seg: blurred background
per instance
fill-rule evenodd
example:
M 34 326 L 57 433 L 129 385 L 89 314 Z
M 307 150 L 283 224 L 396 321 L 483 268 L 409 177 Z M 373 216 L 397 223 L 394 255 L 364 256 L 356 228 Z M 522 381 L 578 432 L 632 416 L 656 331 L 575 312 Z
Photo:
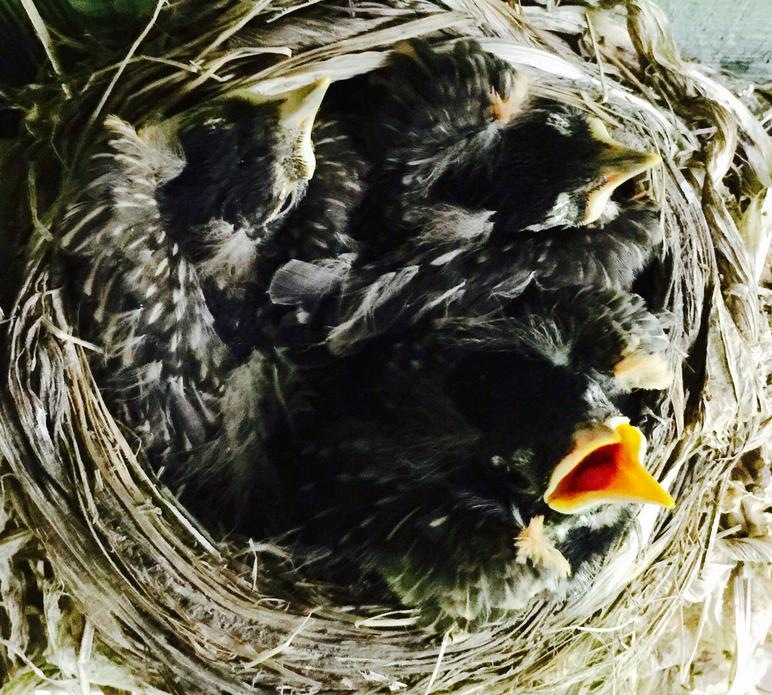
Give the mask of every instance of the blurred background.
M 659 0 L 659 4 L 665 9 L 671 21 L 674 32 L 684 55 L 705 63 L 733 71 L 754 81 L 765 82 L 772 80 L 772 0 Z

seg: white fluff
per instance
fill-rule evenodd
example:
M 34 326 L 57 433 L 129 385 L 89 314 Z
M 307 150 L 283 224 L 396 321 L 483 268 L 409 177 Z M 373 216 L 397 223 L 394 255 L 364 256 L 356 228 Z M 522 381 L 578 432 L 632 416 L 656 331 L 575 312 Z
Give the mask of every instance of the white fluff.
M 226 285 L 250 280 L 250 276 L 254 271 L 257 258 L 257 244 L 246 233 L 246 227 L 235 227 L 231 224 L 223 220 L 217 220 L 209 223 L 204 235 L 207 239 L 206 243 L 209 251 L 206 258 L 197 266 L 202 279 L 213 281 L 219 289 L 224 289 Z

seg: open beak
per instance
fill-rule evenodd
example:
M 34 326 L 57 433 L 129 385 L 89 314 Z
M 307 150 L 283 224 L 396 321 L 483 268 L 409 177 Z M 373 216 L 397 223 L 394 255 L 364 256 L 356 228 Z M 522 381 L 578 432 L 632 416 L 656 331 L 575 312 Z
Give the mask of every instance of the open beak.
M 315 160 L 311 138 L 314 121 L 330 83 L 330 78 L 322 78 L 311 84 L 293 91 L 286 95 L 281 104 L 279 117 L 283 128 L 289 132 L 296 133 L 295 148 L 295 154 L 299 162 L 303 163 L 302 172 L 302 178 L 309 179 L 313 176 L 315 168 Z
M 613 140 L 602 121 L 596 118 L 589 118 L 590 129 L 594 139 L 606 145 L 601 159 L 599 185 L 587 194 L 584 223 L 589 224 L 598 220 L 602 214 L 613 193 L 619 185 L 661 163 L 661 158 L 658 154 L 632 150 Z
M 544 498 L 549 507 L 564 514 L 576 513 L 597 505 L 614 502 L 654 503 L 668 508 L 674 505 L 673 499 L 643 467 L 641 462 L 645 455 L 646 443 L 644 435 L 624 417 L 614 417 L 602 425 L 581 430 L 574 434 L 574 447 L 554 469 Z

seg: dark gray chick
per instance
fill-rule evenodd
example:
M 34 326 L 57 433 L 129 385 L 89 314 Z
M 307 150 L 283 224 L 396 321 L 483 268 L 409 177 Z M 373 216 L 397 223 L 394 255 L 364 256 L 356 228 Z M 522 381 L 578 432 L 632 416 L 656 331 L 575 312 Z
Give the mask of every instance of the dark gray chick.
M 631 517 L 630 503 L 649 502 L 671 507 L 672 499 L 642 467 L 646 437 L 620 413 L 613 395 L 626 387 L 618 372 L 634 335 L 651 335 L 646 309 L 614 290 L 581 290 L 577 292 L 533 290 L 526 298 L 485 317 L 450 319 L 372 341 L 355 354 L 299 371 L 298 397 L 287 402 L 293 425 L 273 449 L 283 452 L 282 472 L 295 483 L 294 513 L 305 520 L 299 537 L 304 544 L 329 548 L 335 560 L 346 560 L 383 580 L 405 605 L 420 607 L 424 620 L 445 629 L 452 622 L 468 628 L 526 606 L 533 597 L 547 590 L 562 595 L 581 588 L 581 577 L 605 555 L 626 528 Z

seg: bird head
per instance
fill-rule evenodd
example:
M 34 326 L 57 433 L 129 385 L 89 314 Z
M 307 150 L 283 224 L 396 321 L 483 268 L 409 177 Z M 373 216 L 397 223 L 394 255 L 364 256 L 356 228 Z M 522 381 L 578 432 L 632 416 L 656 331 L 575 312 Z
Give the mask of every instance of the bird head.
M 527 107 L 491 137 L 480 140 L 480 146 L 467 148 L 466 161 L 443 175 L 435 186 L 435 194 L 466 207 L 496 210 L 496 227 L 507 230 L 531 230 L 588 225 L 612 216 L 611 197 L 621 184 L 647 171 L 661 162 L 658 154 L 633 149 L 613 139 L 602 121 L 575 108 L 541 101 Z
M 673 501 L 642 467 L 645 437 L 616 408 L 601 374 L 576 366 L 553 334 L 548 320 L 519 327 L 513 319 L 486 317 L 461 320 L 447 318 L 433 323 L 430 336 L 421 330 L 376 338 L 356 353 L 326 364 L 302 369 L 303 406 L 288 406 L 304 476 L 317 476 L 296 503 L 301 514 L 320 508 L 325 522 L 305 525 L 308 540 L 331 546 L 366 570 L 379 574 L 404 604 L 421 606 L 426 620 L 485 621 L 505 611 L 522 609 L 535 594 L 550 590 L 562 593 L 579 570 L 608 552 L 632 518 L 629 502 L 652 502 L 669 506 Z
M 400 403 L 423 397 L 424 408 L 401 421 L 405 424 L 383 449 L 389 463 L 374 466 L 387 481 L 382 484 L 390 504 L 381 506 L 376 499 L 367 505 L 366 555 L 405 604 L 422 606 L 426 619 L 450 620 L 470 624 L 526 607 L 533 596 L 549 590 L 561 594 L 581 584 L 584 571 L 612 548 L 632 519 L 631 502 L 672 506 L 672 499 L 644 469 L 645 436 L 622 416 L 605 395 L 602 382 L 557 360 L 526 354 L 521 350 L 475 348 L 451 365 L 444 381 L 443 397 L 432 393 L 422 397 L 423 384 L 414 378 L 412 391 Z M 416 441 L 416 426 L 423 422 L 429 425 Z M 371 491 L 375 475 L 362 482 Z
M 603 122 L 578 110 L 564 108 L 537 110 L 533 116 L 515 124 L 504 135 L 505 148 L 501 168 L 510 172 L 513 186 L 512 199 L 520 197 L 529 203 L 531 218 L 526 227 L 533 230 L 562 226 L 581 226 L 599 221 L 605 214 L 612 195 L 621 184 L 659 164 L 661 160 L 658 154 L 633 149 L 613 140 Z
M 559 362 L 517 352 L 472 352 L 459 361 L 447 379 L 446 390 L 460 412 L 480 430 L 484 458 L 510 473 L 514 499 L 522 502 L 525 511 L 537 512 L 545 506 L 561 515 L 576 514 L 601 505 L 620 503 L 652 503 L 670 507 L 674 501 L 645 469 L 646 439 L 643 433 L 621 414 L 607 395 L 601 378 Z
M 315 169 L 312 135 L 314 121 L 329 83 L 326 78 L 281 95 L 267 97 L 246 89 L 234 91 L 175 117 L 167 127 L 174 129 L 184 164 L 180 173 L 161 187 L 159 200 L 164 218 L 184 237 L 195 227 L 205 227 L 214 222 L 222 222 L 242 228 L 251 236 L 258 236 L 265 227 L 288 212 L 300 198 Z

